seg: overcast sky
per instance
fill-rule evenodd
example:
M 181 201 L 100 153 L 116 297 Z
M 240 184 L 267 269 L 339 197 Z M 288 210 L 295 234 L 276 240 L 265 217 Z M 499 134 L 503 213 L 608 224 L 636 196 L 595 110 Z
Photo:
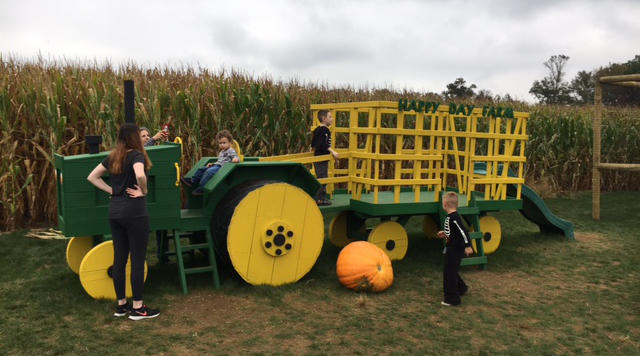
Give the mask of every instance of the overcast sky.
M 551 55 L 564 54 L 571 58 L 565 67 L 568 81 L 580 70 L 589 70 L 612 63 L 625 62 L 640 54 L 640 1 L 555 1 L 551 0 L 531 1 L 312 1 L 302 0 L 228 1 L 148 0 L 70 1 L 0 0 L 0 54 L 33 60 L 40 52 L 44 58 L 109 61 L 115 65 L 131 60 L 143 66 L 189 65 L 206 67 L 215 70 L 235 68 L 255 76 L 267 75 L 276 80 L 294 79 L 337 86 L 408 88 L 423 91 L 441 92 L 458 77 L 496 94 L 509 94 L 523 100 L 533 101 L 528 91 L 534 80 L 543 78 L 547 73 L 543 64 Z

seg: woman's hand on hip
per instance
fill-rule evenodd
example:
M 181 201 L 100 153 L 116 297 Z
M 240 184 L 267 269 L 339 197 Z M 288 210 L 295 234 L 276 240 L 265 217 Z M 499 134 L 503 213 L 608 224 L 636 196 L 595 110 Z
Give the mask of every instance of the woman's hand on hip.
M 133 188 L 127 188 L 126 191 L 130 198 L 140 198 L 145 196 L 145 195 L 142 190 L 138 185 L 134 185 L 135 189 Z

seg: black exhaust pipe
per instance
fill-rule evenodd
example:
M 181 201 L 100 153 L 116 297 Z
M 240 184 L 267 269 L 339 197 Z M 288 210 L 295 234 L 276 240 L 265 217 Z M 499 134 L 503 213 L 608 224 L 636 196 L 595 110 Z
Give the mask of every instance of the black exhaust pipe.
M 124 80 L 124 93 L 125 115 L 125 121 L 128 123 L 135 123 L 135 118 L 134 85 L 134 80 Z

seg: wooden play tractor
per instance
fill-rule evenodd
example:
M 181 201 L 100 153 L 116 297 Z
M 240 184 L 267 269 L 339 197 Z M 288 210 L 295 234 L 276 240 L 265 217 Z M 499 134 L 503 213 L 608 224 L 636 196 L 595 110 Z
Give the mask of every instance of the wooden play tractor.
M 526 125 L 529 114 L 501 108 L 401 100 L 397 102 L 384 101 L 311 105 L 314 121 L 319 110 L 329 110 L 336 119 L 330 133 L 340 159 L 336 161 L 327 156 L 314 156 L 312 152 L 266 157 L 245 157 L 240 163 L 224 165 L 206 185 L 203 196 L 193 196 L 187 187 L 186 210 L 180 198 L 180 144 L 170 143 L 147 148 L 154 167 L 148 172 L 149 179 L 147 200 L 152 230 L 166 231 L 160 245 L 163 256 L 175 255 L 183 292 L 187 292 L 186 275 L 193 273 L 211 273 L 214 285 L 219 286 L 216 255 L 221 262 L 229 262 L 241 277 L 250 284 L 275 286 L 298 281 L 314 266 L 325 240 L 322 212 L 337 212 L 329 227 L 330 241 L 339 247 L 358 239 L 370 241 L 384 250 L 391 259 L 399 260 L 405 256 L 410 242 L 404 227 L 411 216 L 423 216 L 423 230 L 427 236 L 434 236 L 446 214 L 441 205 L 441 195 L 453 189 L 459 196 L 459 212 L 469 224 L 476 256 L 463 258 L 462 265 L 487 265 L 487 255 L 497 250 L 502 237 L 500 223 L 489 213 L 504 210 L 519 210 L 542 229 L 563 232 L 569 239 L 574 237 L 571 223 L 554 216 L 535 193 L 524 184 Z M 107 219 L 109 197 L 86 181 L 87 175 L 108 153 L 55 156 L 59 225 L 65 236 L 74 237 L 68 243 L 67 260 L 70 268 L 77 273 L 86 292 L 96 298 L 115 298 L 110 273 L 112 256 Z M 209 258 L 206 266 L 185 268 L 184 254 L 201 251 Z M 321 184 L 327 184 L 327 190 L 332 196 L 332 206 L 319 208 L 313 198 Z M 318 180 L 313 176 L 312 162 L 329 161 L 329 177 Z M 186 175 L 191 177 L 198 168 L 215 161 L 216 157 L 203 157 Z M 165 251 L 165 242 L 173 239 L 173 252 Z M 377 225 L 367 228 L 373 220 Z

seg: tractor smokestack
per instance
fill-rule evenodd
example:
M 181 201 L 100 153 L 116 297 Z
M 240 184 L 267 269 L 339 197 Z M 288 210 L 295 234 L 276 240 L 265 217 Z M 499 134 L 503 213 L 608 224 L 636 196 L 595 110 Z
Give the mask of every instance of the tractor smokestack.
M 124 93 L 125 115 L 125 121 L 128 123 L 135 123 L 134 90 L 134 80 L 124 80 Z

